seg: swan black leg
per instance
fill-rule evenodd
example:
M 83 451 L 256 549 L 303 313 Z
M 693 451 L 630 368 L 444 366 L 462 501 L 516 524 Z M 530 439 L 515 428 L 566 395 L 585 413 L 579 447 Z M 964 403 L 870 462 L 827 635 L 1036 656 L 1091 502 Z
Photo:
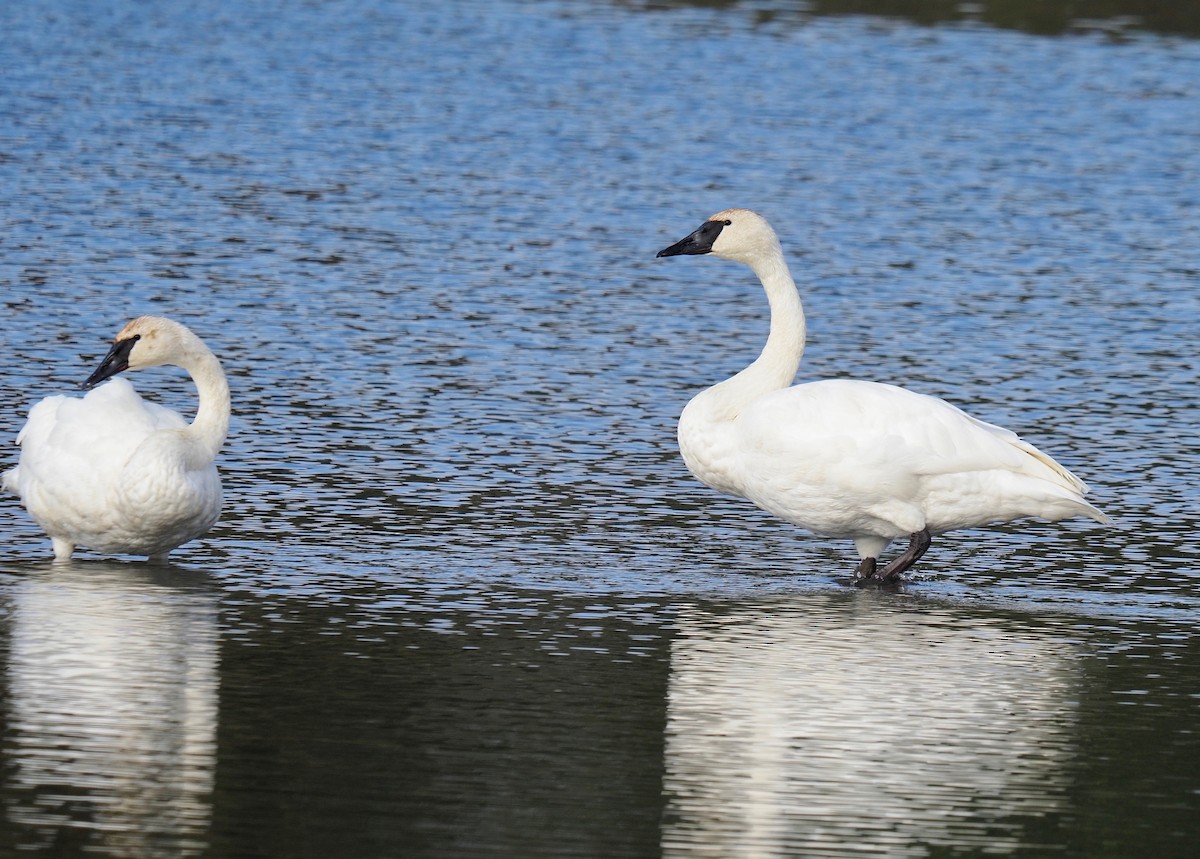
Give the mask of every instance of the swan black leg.
M 867 557 L 862 559 L 855 572 L 854 583 L 860 587 L 870 581 L 876 571 L 877 559 L 873 557 Z
M 875 574 L 880 581 L 891 582 L 896 582 L 900 580 L 902 574 L 915 564 L 925 553 L 931 544 L 931 535 L 927 527 L 910 535 L 910 545 L 905 552 L 891 561 L 883 570 Z

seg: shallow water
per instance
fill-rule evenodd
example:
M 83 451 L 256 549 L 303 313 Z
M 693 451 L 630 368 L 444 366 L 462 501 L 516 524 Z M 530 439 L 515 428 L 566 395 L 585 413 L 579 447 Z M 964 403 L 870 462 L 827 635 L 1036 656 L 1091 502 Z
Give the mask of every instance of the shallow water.
M 6 359 L 0 378 L 0 436 L 14 437 L 32 401 L 79 385 L 128 316 L 164 312 L 193 326 L 224 360 L 237 412 L 220 463 L 227 491 L 223 522 L 161 570 L 89 556 L 64 569 L 48 566 L 49 544 L 12 500 L 0 501 L 2 850 L 62 855 L 354 856 L 1187 855 L 1200 832 L 1200 693 L 1196 348 L 1200 246 L 1200 45 L 1179 36 L 1081 27 L 1058 39 L 960 22 L 925 28 L 895 19 L 769 13 L 769 3 L 707 8 L 571 2 L 380 5 L 348 1 L 319 4 L 13 4 L 0 12 L 0 225 Z M 748 273 L 715 259 L 654 260 L 654 253 L 726 205 L 753 205 L 776 224 L 804 294 L 811 335 L 801 378 L 856 377 L 907 384 L 1021 432 L 1084 477 L 1116 525 L 1023 523 L 939 539 L 903 593 L 859 592 L 848 586 L 853 547 L 805 535 L 691 480 L 674 447 L 674 421 L 690 394 L 751 361 L 765 336 L 765 302 Z M 175 370 L 133 376 L 142 393 L 187 411 L 194 394 Z

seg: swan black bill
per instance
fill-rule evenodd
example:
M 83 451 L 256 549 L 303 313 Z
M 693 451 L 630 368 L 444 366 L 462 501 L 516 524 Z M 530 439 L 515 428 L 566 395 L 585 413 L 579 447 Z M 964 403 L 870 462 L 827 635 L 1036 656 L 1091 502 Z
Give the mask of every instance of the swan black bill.
M 656 258 L 680 255 L 697 255 L 711 253 L 713 245 L 726 223 L 722 221 L 707 221 L 698 229 L 680 241 L 658 252 Z
M 83 388 L 87 390 L 116 375 L 128 368 L 129 355 L 134 345 L 139 340 L 140 334 L 129 338 L 115 342 L 101 363 L 83 384 Z

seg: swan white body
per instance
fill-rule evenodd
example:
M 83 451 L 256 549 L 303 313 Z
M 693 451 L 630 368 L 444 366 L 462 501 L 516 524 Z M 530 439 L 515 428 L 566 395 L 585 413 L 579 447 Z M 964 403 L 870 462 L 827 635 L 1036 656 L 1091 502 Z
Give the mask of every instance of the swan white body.
M 1106 523 L 1107 517 L 1083 499 L 1087 487 L 1057 462 L 1007 430 L 976 419 L 942 400 L 885 384 L 852 380 L 829 380 L 791 386 L 805 346 L 805 321 L 802 306 L 775 233 L 763 217 L 746 209 L 730 209 L 715 215 L 693 234 L 660 252 L 659 256 L 708 253 L 747 264 L 760 278 L 771 308 L 770 334 L 760 357 L 739 374 L 700 393 L 683 409 L 678 428 L 679 447 L 690 473 L 715 490 L 746 498 L 775 515 L 818 534 L 853 540 L 860 555 L 859 577 L 895 580 L 925 552 L 931 535 L 1026 517 L 1055 521 L 1081 515 Z M 910 549 L 879 573 L 875 562 L 892 539 L 910 537 Z
M 16 441 L 22 447 L 18 466 L 3 474 L 3 488 L 18 494 L 29 513 L 52 539 L 56 562 L 69 560 L 78 545 L 104 553 L 143 555 L 161 563 L 172 549 L 208 531 L 220 516 L 221 487 L 214 461 L 227 433 L 230 416 L 229 388 L 218 360 L 196 335 L 179 323 L 160 317 L 144 316 L 131 321 L 116 337 L 113 348 L 85 386 L 93 385 L 124 370 L 171 364 L 187 370 L 198 388 L 199 406 L 195 421 L 189 424 L 175 411 L 142 400 L 127 380 L 116 378 L 80 397 L 51 396 L 34 405 Z

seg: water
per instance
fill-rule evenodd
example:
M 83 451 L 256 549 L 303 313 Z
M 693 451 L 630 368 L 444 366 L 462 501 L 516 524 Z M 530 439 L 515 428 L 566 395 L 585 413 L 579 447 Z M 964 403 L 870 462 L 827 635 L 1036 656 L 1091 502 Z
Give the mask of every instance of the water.
M 1190 855 L 1200 830 L 1200 682 L 1195 340 L 1200 272 L 1200 45 L 1177 33 L 1084 25 L 1056 39 L 962 21 L 927 28 L 897 19 L 811 15 L 793 6 L 494 2 L 384 5 L 347 1 L 316 4 L 10 4 L 0 11 L 0 238 L 6 361 L 0 380 L 0 436 L 15 436 L 32 401 L 79 385 L 128 316 L 155 311 L 191 324 L 224 360 L 237 412 L 220 463 L 228 496 L 221 524 L 159 569 L 82 554 L 70 568 L 51 568 L 48 543 L 11 499 L 0 502 L 2 854 L 136 856 L 352 856 Z M 749 274 L 719 260 L 654 260 L 654 253 L 727 205 L 757 207 L 777 226 L 805 298 L 811 338 L 801 377 L 870 377 L 938 395 L 1020 432 L 1085 477 L 1116 525 L 1025 523 L 938 539 L 904 593 L 850 589 L 851 546 L 808 536 L 693 482 L 677 459 L 673 424 L 690 393 L 745 366 L 765 336 L 765 302 Z M 187 412 L 194 394 L 176 370 L 132 376 L 142 393 Z

